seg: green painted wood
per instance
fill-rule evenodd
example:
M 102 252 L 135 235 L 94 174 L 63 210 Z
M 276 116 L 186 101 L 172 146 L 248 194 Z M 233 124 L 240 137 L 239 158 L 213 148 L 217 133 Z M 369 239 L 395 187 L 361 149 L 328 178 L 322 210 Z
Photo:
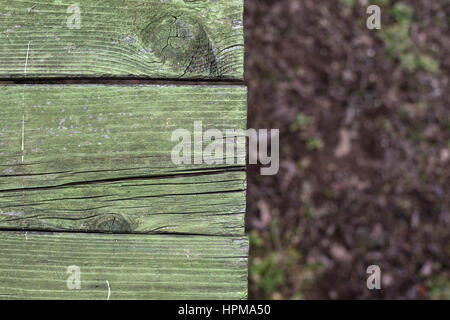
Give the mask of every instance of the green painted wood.
M 186 129 L 193 133 L 195 121 L 203 121 L 203 131 L 210 129 L 228 130 L 246 129 L 246 103 L 247 91 L 245 87 L 233 86 L 121 86 L 74 85 L 66 86 L 25 85 L 0 87 L 0 175 L 0 190 L 5 190 L 25 187 L 29 188 L 60 185 L 68 183 L 117 178 L 178 174 L 195 170 L 203 170 L 226 166 L 245 166 L 245 150 L 242 143 L 234 154 L 224 152 L 223 165 L 190 164 L 186 165 L 172 164 L 171 153 L 176 143 L 171 141 L 172 133 L 178 129 Z M 234 163 L 226 164 L 235 158 Z
M 198 175 L 190 177 L 175 177 L 163 179 L 141 179 L 108 183 L 86 184 L 45 189 L 33 189 L 24 191 L 0 192 L 0 229 L 92 231 L 119 233 L 176 233 L 222 235 L 240 235 L 244 233 L 245 195 L 245 172 L 227 172 L 211 175 Z
M 60 0 L 24 1 L 20 0 L 0 0 L 0 78 L 105 77 L 138 77 L 168 79 L 243 79 L 243 0 L 80 0 L 76 1 Z M 80 10 L 80 19 L 76 19 L 77 10 L 68 8 L 77 2 Z
M 4 232 L 0 233 L 0 299 L 100 299 L 196 299 L 245 299 L 247 295 L 247 260 L 248 244 L 246 238 L 236 237 L 217 237 L 152 235 L 111 235 L 64 233 Z M 78 266 L 80 273 L 80 289 L 68 289 L 67 281 L 73 273 L 67 273 L 69 266 Z M 69 281 L 69 287 L 73 288 L 73 277 Z
M 224 149 L 223 164 L 195 164 L 177 165 L 171 161 L 172 148 L 179 142 L 171 142 L 173 130 L 184 128 L 193 133 L 190 144 L 193 150 L 194 121 L 202 120 L 204 132 L 208 129 L 244 129 L 246 125 L 246 91 L 245 87 L 201 86 L 139 86 L 135 87 L 115 86 L 1 86 L 0 107 L 0 229 L 109 232 L 118 233 L 173 233 L 219 235 L 242 235 L 244 231 L 245 193 L 245 140 L 237 139 L 236 155 Z M 236 163 L 226 163 L 227 159 Z

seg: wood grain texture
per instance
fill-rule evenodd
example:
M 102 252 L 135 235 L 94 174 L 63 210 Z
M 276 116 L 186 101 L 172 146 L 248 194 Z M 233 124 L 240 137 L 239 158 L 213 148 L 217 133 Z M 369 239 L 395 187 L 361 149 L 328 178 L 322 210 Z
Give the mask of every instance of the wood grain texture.
M 82 231 L 125 233 L 171 233 L 221 235 L 240 235 L 244 233 L 245 192 L 245 139 L 235 153 L 224 152 L 222 164 L 175 165 L 171 160 L 171 151 L 177 143 L 171 141 L 172 131 L 183 128 L 193 133 L 194 121 L 203 120 L 203 129 L 244 129 L 246 125 L 246 89 L 242 87 L 198 86 L 144 86 L 132 87 L 110 86 L 34 86 L 27 85 L 1 87 L 0 106 L 0 228 L 29 230 Z M 228 158 L 236 161 L 227 165 Z
M 0 192 L 0 229 L 92 231 L 118 233 L 170 233 L 220 235 L 242 235 L 244 231 L 245 197 L 245 172 L 227 172 L 212 175 L 198 175 L 190 177 L 175 177 L 163 179 L 138 179 L 107 183 L 83 184 L 45 189 L 18 190 L 13 192 Z
M 17 0 L 0 0 L 0 78 L 107 77 L 136 77 L 166 79 L 222 79 L 243 80 L 243 0 L 77 0 L 80 10 L 80 29 L 69 29 L 67 22 L 69 18 L 71 27 L 74 21 L 72 17 L 75 11 L 67 11 L 74 1 L 58 0 L 29 1 Z
M 110 299 L 241 299 L 247 298 L 247 260 L 248 244 L 246 238 L 187 236 L 150 235 L 109 235 L 64 233 L 4 232 L 0 233 L 0 299 L 107 299 L 109 294 Z M 80 268 L 80 290 L 68 290 L 67 281 L 70 275 L 67 271 L 68 266 L 76 266 Z

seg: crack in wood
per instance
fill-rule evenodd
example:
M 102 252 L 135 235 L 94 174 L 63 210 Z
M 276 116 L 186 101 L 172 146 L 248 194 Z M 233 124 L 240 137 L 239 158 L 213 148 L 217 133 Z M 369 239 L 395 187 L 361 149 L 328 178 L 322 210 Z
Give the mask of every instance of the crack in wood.
M 79 186 L 94 184 L 104 184 L 109 183 L 130 181 L 141 180 L 153 180 L 170 179 L 174 179 L 184 177 L 191 177 L 212 175 L 223 174 L 230 172 L 245 172 L 245 167 L 234 167 L 226 168 L 226 167 L 219 170 L 212 170 L 215 168 L 205 169 L 198 169 L 199 172 L 174 173 L 172 174 L 153 175 L 130 177 L 123 177 L 107 179 L 84 181 L 72 182 L 59 185 L 42 187 L 23 188 L 11 189 L 0 189 L 0 193 L 7 193 L 25 191 L 48 190 Z M 28 175 L 17 175 L 17 177 L 25 177 Z

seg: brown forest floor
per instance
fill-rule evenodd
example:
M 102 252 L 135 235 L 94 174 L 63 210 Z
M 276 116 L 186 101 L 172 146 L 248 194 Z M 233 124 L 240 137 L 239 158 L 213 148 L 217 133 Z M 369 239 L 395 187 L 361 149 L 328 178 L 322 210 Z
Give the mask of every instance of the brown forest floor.
M 249 128 L 277 128 L 281 129 L 280 144 L 281 169 L 277 176 L 260 177 L 258 167 L 249 166 L 248 218 L 247 223 L 251 237 L 250 298 L 286 299 L 403 298 L 450 298 L 450 45 L 450 0 L 370 1 L 382 7 L 382 30 L 366 29 L 366 0 L 247 0 L 245 5 L 246 51 L 246 82 L 249 87 Z M 366 289 L 366 267 L 374 263 L 382 268 L 382 290 L 374 292 Z

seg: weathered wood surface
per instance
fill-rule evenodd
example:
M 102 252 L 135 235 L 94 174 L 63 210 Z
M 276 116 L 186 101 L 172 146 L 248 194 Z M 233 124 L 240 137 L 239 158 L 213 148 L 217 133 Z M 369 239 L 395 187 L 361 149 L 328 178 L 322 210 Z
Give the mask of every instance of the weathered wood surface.
M 171 163 L 171 150 L 178 143 L 171 141 L 173 132 L 178 129 L 185 129 L 191 132 L 193 142 L 194 121 L 203 121 L 203 131 L 210 129 L 246 129 L 246 88 L 237 86 L 99 86 L 95 85 L 81 86 L 62 86 L 26 85 L 0 87 L 0 175 L 0 190 L 57 186 L 69 183 L 144 176 L 172 175 L 204 170 L 215 170 L 219 167 L 245 167 L 245 148 L 238 148 L 235 155 L 224 152 L 222 165 L 193 164 L 181 165 Z M 235 157 L 234 163 L 225 163 Z
M 244 232 L 246 176 L 245 169 L 245 140 L 240 132 L 227 134 L 225 130 L 246 130 L 247 94 L 245 86 L 231 86 L 11 85 L 0 87 L 0 299 L 245 299 L 247 295 L 247 267 L 248 245 Z M 0 79 L 126 78 L 212 80 L 243 80 L 243 0 L 81 0 L 76 3 L 60 0 L 27 1 L 0 0 Z M 172 141 L 173 131 L 184 128 L 193 138 L 185 144 L 196 154 L 194 122 L 202 121 L 202 133 L 215 128 L 226 135 L 215 141 L 234 141 L 236 151 L 223 147 L 223 154 L 214 154 L 215 163 L 174 164 L 171 158 L 172 150 L 180 141 Z M 81 289 L 70 289 L 67 285 L 70 266 L 80 268 Z M 75 3 L 80 9 L 79 28 L 75 27 L 77 8 L 67 9 Z M 201 149 L 211 142 L 203 141 Z
M 75 9 L 67 10 L 75 2 L 63 0 L 23 1 L 15 0 L 0 0 L 0 78 L 103 77 L 138 77 L 168 79 L 243 79 L 243 0 L 79 0 L 80 20 L 74 19 Z
M 244 129 L 246 124 L 246 89 L 242 87 L 203 86 L 144 86 L 132 87 L 110 86 L 40 86 L 1 86 L 0 107 L 0 228 L 5 229 L 112 232 L 117 233 L 172 233 L 222 235 L 242 235 L 244 231 L 245 193 L 245 142 L 236 151 L 236 164 L 227 164 L 225 160 L 235 157 L 224 148 L 224 164 L 175 165 L 171 160 L 171 151 L 178 142 L 171 142 L 172 131 L 183 128 L 192 132 L 192 145 L 194 121 L 202 119 L 204 132 L 208 129 Z
M 101 299 L 187 299 L 245 299 L 247 295 L 247 239 L 238 237 L 169 236 L 165 235 L 108 235 L 65 233 L 61 234 L 24 232 L 0 232 L 0 299 Z M 67 280 L 71 276 L 67 272 L 68 266 L 78 266 L 80 271 L 80 290 L 68 289 Z
M 245 172 L 227 172 L 220 174 L 161 179 L 141 179 L 108 183 L 88 184 L 42 189 L 8 192 L 0 192 L 0 229 L 91 231 L 119 233 L 176 233 L 222 235 L 242 235 L 244 231 L 245 197 Z

